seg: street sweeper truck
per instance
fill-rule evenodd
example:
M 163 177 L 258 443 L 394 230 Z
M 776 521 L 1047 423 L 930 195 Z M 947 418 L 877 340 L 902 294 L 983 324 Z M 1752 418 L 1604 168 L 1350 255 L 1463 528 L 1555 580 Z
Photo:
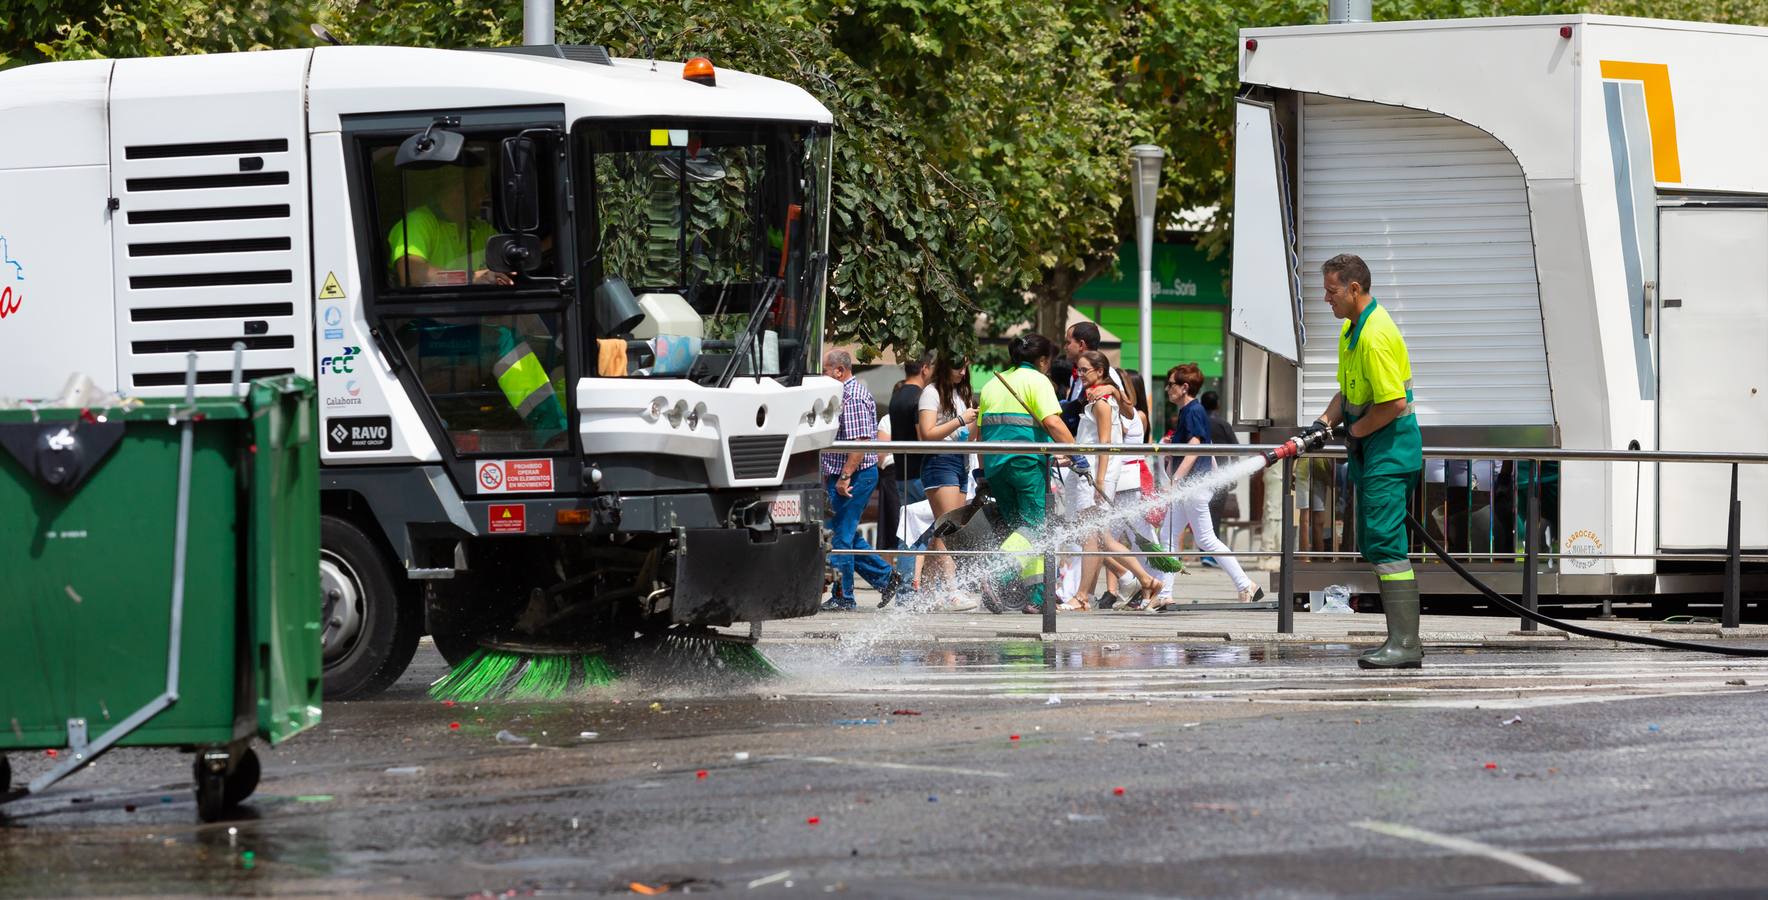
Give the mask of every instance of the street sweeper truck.
M 425 630 L 452 663 L 494 646 L 515 652 L 561 652 L 814 613 L 824 561 L 816 455 L 835 435 L 840 385 L 819 373 L 829 218 L 831 114 L 800 87 L 692 61 L 612 59 L 602 47 L 540 45 L 495 52 L 348 46 L 200 56 L 59 62 L 0 72 L 0 398 L 53 398 L 78 373 L 115 399 L 183 396 L 187 354 L 195 353 L 200 395 L 225 394 L 234 380 L 291 372 L 317 381 L 322 475 L 321 595 L 326 696 L 359 697 L 384 689 L 403 672 Z

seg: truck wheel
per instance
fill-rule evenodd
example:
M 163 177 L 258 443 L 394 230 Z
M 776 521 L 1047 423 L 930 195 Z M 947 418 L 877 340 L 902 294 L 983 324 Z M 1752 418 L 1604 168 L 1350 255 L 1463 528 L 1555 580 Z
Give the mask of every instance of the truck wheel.
M 374 542 L 350 521 L 330 516 L 321 516 L 320 601 L 327 613 L 322 632 L 324 668 L 324 697 L 328 700 L 358 699 L 378 693 L 397 681 L 413 657 L 421 630 L 421 611 L 402 600 L 394 585 L 387 562 Z

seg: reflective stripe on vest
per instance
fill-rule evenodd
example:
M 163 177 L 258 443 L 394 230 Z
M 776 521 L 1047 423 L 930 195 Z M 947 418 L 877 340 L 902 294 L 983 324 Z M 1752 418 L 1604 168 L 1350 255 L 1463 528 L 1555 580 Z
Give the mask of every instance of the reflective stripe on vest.
M 1400 414 L 1396 419 L 1414 415 L 1416 410 L 1412 407 L 1413 397 L 1413 381 L 1409 379 L 1404 382 L 1405 395 L 1408 405 L 1406 411 Z M 1353 404 L 1346 401 L 1345 406 L 1345 411 L 1348 416 L 1355 418 L 1360 418 L 1372 404 Z
M 525 420 L 545 403 L 556 396 L 553 386 L 542 364 L 526 342 L 520 342 L 495 363 L 493 370 L 494 377 L 510 405 Z

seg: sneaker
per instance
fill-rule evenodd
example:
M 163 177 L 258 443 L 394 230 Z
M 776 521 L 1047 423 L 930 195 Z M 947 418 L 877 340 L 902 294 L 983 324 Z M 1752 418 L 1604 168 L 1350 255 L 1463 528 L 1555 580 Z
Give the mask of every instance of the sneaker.
M 946 598 L 941 607 L 942 612 L 967 612 L 977 609 L 980 605 L 977 600 L 964 594 L 953 594 Z
M 1096 608 L 1102 610 L 1108 610 L 1112 608 L 1123 599 L 1116 593 L 1111 591 L 1106 591 L 1097 598 L 1095 602 Z
M 877 607 L 884 608 L 891 604 L 901 590 L 903 583 L 901 573 L 893 570 L 881 590 L 881 599 Z
M 1199 559 L 1202 566 L 1214 568 L 1220 568 L 1219 563 L 1211 556 L 1204 556 Z
M 856 604 L 852 601 L 842 601 L 832 598 L 824 602 L 819 608 L 823 612 L 847 612 L 856 610 Z

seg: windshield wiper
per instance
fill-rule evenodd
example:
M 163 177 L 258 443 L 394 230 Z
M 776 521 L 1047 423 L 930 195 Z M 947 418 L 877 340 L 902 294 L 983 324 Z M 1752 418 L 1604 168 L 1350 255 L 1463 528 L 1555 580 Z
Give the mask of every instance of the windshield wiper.
M 748 353 L 750 347 L 762 329 L 780 293 L 784 283 L 782 279 L 767 277 L 765 281 L 766 286 L 758 308 L 738 342 L 730 360 L 718 380 L 717 387 L 722 388 L 729 387 L 734 378 L 741 363 Z M 760 366 L 759 362 L 756 366 L 758 378 Z

